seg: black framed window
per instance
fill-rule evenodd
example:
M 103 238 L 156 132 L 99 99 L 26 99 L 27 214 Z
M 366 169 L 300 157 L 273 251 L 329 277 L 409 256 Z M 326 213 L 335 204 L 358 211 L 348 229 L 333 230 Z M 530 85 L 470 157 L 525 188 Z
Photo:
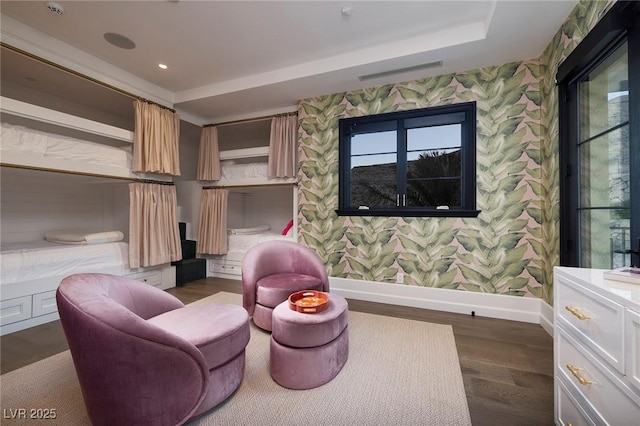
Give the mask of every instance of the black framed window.
M 476 209 L 476 102 L 465 103 L 400 112 L 343 119 L 339 120 L 340 168 L 339 206 L 338 215 L 379 216 L 426 216 L 475 217 L 479 213 Z
M 598 23 L 559 67 L 557 77 L 560 99 L 560 159 L 562 168 L 560 192 L 560 230 L 561 244 L 560 265 L 604 269 L 610 269 L 633 265 L 640 266 L 640 21 L 640 1 L 620 1 L 614 4 Z

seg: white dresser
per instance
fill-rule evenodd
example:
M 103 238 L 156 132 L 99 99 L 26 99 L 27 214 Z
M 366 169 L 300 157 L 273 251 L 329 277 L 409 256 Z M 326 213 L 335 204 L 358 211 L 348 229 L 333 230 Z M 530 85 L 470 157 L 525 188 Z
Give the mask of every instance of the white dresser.
M 233 279 L 237 280 L 241 279 L 242 271 L 242 259 L 228 259 L 225 255 L 219 258 L 215 257 L 208 260 L 210 276 Z
M 632 426 L 640 425 L 640 285 L 602 279 L 602 270 L 556 267 L 554 271 L 554 361 L 555 419 L 557 425 L 593 425 Z
M 16 332 L 27 328 L 57 320 L 59 318 L 57 309 L 56 296 L 56 289 L 64 276 L 49 277 L 31 282 L 17 283 L 3 286 L 1 294 L 0 307 L 0 335 Z M 163 290 L 176 286 L 176 266 L 163 265 L 158 267 L 139 269 L 135 271 L 127 270 L 124 276 L 141 281 Z M 120 275 L 121 270 L 109 271 Z

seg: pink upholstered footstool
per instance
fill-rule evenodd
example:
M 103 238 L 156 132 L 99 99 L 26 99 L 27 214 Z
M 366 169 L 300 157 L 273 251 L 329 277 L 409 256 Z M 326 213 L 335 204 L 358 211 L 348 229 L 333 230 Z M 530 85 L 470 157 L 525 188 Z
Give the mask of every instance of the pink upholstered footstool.
M 270 372 L 273 379 L 281 386 L 292 389 L 308 389 L 320 386 L 332 380 L 339 372 L 347 361 L 348 355 L 348 331 L 347 327 L 348 307 L 346 299 L 332 292 L 329 296 L 329 307 L 320 313 L 310 314 L 297 312 L 289 308 L 288 301 L 281 303 L 274 309 L 272 319 L 272 333 L 270 345 Z

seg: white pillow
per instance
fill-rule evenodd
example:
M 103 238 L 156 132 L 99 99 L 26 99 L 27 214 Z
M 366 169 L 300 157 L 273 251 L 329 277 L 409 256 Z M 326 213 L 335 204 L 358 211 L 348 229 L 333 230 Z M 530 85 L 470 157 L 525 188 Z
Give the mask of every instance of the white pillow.
M 75 231 L 49 231 L 45 233 L 45 239 L 48 241 L 63 244 L 97 244 L 121 241 L 124 237 L 124 234 L 120 231 L 89 232 Z
M 251 234 L 256 234 L 268 231 L 270 229 L 270 225 L 260 225 L 260 226 L 245 228 L 232 228 L 228 229 L 228 233 L 233 235 L 234 234 L 242 235 Z

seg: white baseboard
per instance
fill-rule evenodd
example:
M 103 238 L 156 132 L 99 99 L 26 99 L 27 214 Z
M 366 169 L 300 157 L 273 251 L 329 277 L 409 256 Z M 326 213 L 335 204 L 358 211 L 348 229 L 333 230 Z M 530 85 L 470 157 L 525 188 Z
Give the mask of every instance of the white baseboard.
M 217 272 L 208 271 L 207 273 L 207 277 L 211 277 L 222 278 L 240 281 L 242 279 L 241 275 L 233 274 L 228 274 Z
M 541 312 L 542 300 L 535 298 L 530 298 L 480 293 L 433 288 L 384 283 L 330 277 L 330 290 L 346 298 L 404 306 L 414 307 L 469 315 L 473 313 L 478 316 L 540 324 L 551 334 L 553 329 L 551 308 L 551 316 L 547 318 L 546 308 L 543 323 Z
M 541 299 L 540 304 L 541 309 L 540 316 L 540 324 L 545 330 L 549 335 L 554 336 L 554 308 Z

